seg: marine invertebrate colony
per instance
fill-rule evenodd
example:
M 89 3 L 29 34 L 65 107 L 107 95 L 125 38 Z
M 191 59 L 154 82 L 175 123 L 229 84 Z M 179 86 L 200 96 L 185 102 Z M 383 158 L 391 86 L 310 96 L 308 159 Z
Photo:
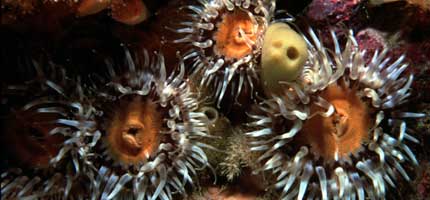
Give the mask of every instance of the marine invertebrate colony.
M 198 111 L 198 93 L 193 91 L 188 82 L 183 80 L 184 76 L 184 65 L 181 64 L 179 72 L 166 76 L 163 56 L 159 54 L 153 60 L 145 50 L 144 57 L 144 62 L 136 64 L 127 50 L 126 54 L 128 69 L 121 72 L 115 71 L 113 67 L 108 67 L 110 76 L 102 85 L 96 87 L 97 98 L 94 103 L 97 114 L 95 121 L 102 135 L 101 137 L 102 145 L 98 145 L 95 150 L 102 160 L 98 160 L 92 164 L 97 170 L 88 173 L 91 180 L 91 197 L 106 199 L 118 198 L 122 196 L 132 196 L 137 199 L 172 199 L 174 193 L 185 194 L 185 186 L 193 183 L 193 175 L 196 175 L 196 171 L 209 166 L 206 155 L 200 147 L 207 147 L 199 139 L 203 137 L 208 137 L 207 132 L 208 117 L 203 113 Z
M 202 75 L 201 85 L 209 86 L 215 92 L 214 96 L 219 106 L 227 91 L 230 91 L 233 97 L 237 98 L 246 87 L 249 90 L 253 90 L 258 76 L 256 72 L 258 60 L 261 53 L 264 32 L 274 17 L 275 1 L 247 0 L 232 1 L 212 0 L 207 1 L 199 1 L 200 5 L 186 5 L 180 9 L 186 11 L 190 21 L 179 22 L 181 27 L 173 30 L 175 32 L 186 35 L 184 37 L 176 40 L 173 42 L 189 44 L 190 47 L 183 57 L 192 61 L 192 73 Z
M 408 65 L 403 62 L 404 56 L 390 62 L 390 58 L 386 58 L 387 49 L 375 53 L 368 64 L 363 57 L 366 51 L 360 51 L 352 33 L 348 33 L 348 40 L 342 52 L 336 34 L 332 32 L 334 52 L 323 46 L 313 30 L 309 30 L 311 40 L 307 39 L 309 57 L 298 80 L 294 82 L 285 82 L 286 88 L 283 93 L 274 95 L 272 99 L 262 102 L 254 113 L 248 115 L 254 120 L 248 124 L 251 131 L 245 134 L 251 138 L 251 150 L 262 152 L 258 160 L 263 163 L 263 167 L 257 171 L 270 171 L 277 176 L 275 186 L 281 189 L 281 198 L 286 199 L 298 198 L 345 199 L 385 198 L 387 185 L 395 187 L 400 174 L 407 182 L 411 179 L 403 166 L 409 163 L 417 166 L 418 162 L 406 141 L 419 142 L 408 131 L 405 119 L 425 116 L 424 114 L 407 112 L 396 110 L 401 104 L 405 103 L 410 95 L 410 89 L 413 79 L 413 74 L 408 75 L 404 72 Z
M 235 198 L 264 199 L 369 199 L 426 198 L 430 193 L 430 171 L 423 164 L 429 160 L 429 125 L 412 121 L 425 115 L 414 111 L 429 107 L 424 88 L 429 70 L 430 50 L 426 50 L 430 33 L 424 7 L 402 2 L 379 5 L 373 1 L 355 0 L 351 1 L 329 0 L 298 1 L 254 0 L 177 0 L 163 1 L 129 0 L 0 0 L 2 13 L 0 63 L 0 139 L 1 199 L 136 199 L 149 200 Z M 59 66 L 33 63 L 29 66 L 22 57 L 47 55 L 45 62 Z M 128 47 L 134 49 L 147 48 L 148 52 L 140 54 L 123 49 Z M 307 25 L 321 30 L 299 30 Z M 345 26 L 359 33 L 342 32 Z M 398 18 L 404 16 L 400 21 L 379 19 Z M 298 17 L 296 21 L 288 13 Z
M 37 66 L 36 72 L 40 72 L 35 80 L 25 84 L 24 96 L 29 92 L 37 97 L 29 102 L 13 113 L 15 117 L 11 117 L 1 123 L 12 122 L 3 130 L 7 133 L 1 137 L 6 140 L 8 156 L 7 168 L 2 175 L 1 193 L 3 197 L 12 198 L 39 197 L 68 199 L 72 198 L 111 199 L 123 197 L 132 197 L 136 199 L 173 199 L 174 194 L 185 194 L 186 186 L 192 184 L 197 171 L 209 166 L 207 158 L 201 147 L 210 147 L 199 140 L 203 137 L 207 137 L 208 125 L 210 121 L 204 112 L 199 111 L 199 93 L 191 88 L 188 82 L 183 80 L 184 68 L 182 63 L 179 72 L 166 76 L 163 56 L 159 54 L 153 60 L 145 50 L 143 63 L 135 65 L 128 50 L 126 53 L 128 69 L 115 71 L 113 65 L 108 67 L 109 78 L 86 85 L 80 83 L 79 77 L 74 81 L 66 76 L 62 68 L 58 71 L 49 71 L 53 76 L 45 76 Z M 19 86 L 8 86 L 12 93 L 22 94 Z M 84 180 L 88 180 L 85 185 L 76 184 Z M 5 99 L 14 99 L 10 94 Z M 60 73 L 60 78 L 54 77 Z M 49 178 L 43 179 L 48 174 Z

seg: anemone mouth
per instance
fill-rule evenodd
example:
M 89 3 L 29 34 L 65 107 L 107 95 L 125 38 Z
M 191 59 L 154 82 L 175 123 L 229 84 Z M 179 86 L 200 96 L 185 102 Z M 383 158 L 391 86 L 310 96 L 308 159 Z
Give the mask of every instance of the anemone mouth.
M 128 100 L 120 100 L 118 107 L 115 110 L 114 115 L 110 121 L 110 125 L 107 129 L 108 134 L 106 138 L 108 145 L 108 149 L 111 153 L 114 159 L 120 162 L 128 164 L 137 164 L 145 161 L 156 152 L 157 149 L 160 142 L 160 135 L 162 120 L 161 116 L 157 112 L 157 108 L 155 103 L 150 100 L 145 100 L 140 96 L 135 96 Z
M 223 17 L 222 16 L 222 21 L 217 24 L 218 29 L 214 36 L 215 45 L 214 46 L 214 51 L 218 56 L 223 57 L 227 60 L 240 59 L 244 57 L 249 54 L 253 53 L 253 49 L 261 31 L 262 25 L 257 23 L 258 25 L 256 26 L 249 15 L 245 11 L 237 10 L 233 10 L 235 11 L 225 13 Z
M 258 58 L 261 54 L 262 43 L 265 30 L 274 16 L 274 1 L 246 0 L 233 2 L 218 0 L 212 0 L 205 2 L 200 2 L 202 5 L 186 5 L 181 8 L 189 18 L 189 21 L 179 23 L 180 27 L 171 31 L 186 35 L 182 38 L 173 41 L 176 43 L 184 43 L 189 46 L 188 51 L 184 54 L 184 59 L 192 62 L 191 74 L 201 76 L 200 85 L 212 89 L 219 108 L 221 102 L 226 94 L 231 95 L 237 102 L 237 97 L 243 92 L 245 87 L 253 89 L 255 84 L 258 80 L 256 70 L 258 63 Z
M 312 153 L 318 157 L 322 156 L 326 162 L 336 161 L 352 154 L 357 154 L 362 148 L 362 146 L 367 144 L 369 139 L 369 134 L 371 130 L 374 114 L 368 106 L 357 94 L 357 88 L 348 88 L 345 84 L 332 83 L 318 94 L 335 108 L 333 114 L 327 117 L 319 115 L 314 116 L 306 120 L 303 125 L 302 130 L 298 132 L 296 137 L 298 143 L 304 146 L 309 146 Z M 315 113 L 320 107 L 313 105 L 310 108 L 311 112 Z
M 333 31 L 334 51 L 329 51 L 322 44 L 314 32 L 309 29 L 310 39 L 307 39 L 309 56 L 298 81 L 286 83 L 287 87 L 280 96 L 273 94 L 273 98 L 260 103 L 257 110 L 248 116 L 253 120 L 247 125 L 253 130 L 245 134 L 250 137 L 251 151 L 262 152 L 258 160 L 263 166 L 255 171 L 270 171 L 278 175 L 275 186 L 281 190 L 281 198 L 286 199 L 319 198 L 323 199 L 342 198 L 355 198 L 362 199 L 385 198 L 388 185 L 396 188 L 396 181 L 401 177 L 410 182 L 410 178 L 404 166 L 410 163 L 418 166 L 418 162 L 410 148 L 406 145 L 407 141 L 418 143 L 418 140 L 408 133 L 405 119 L 424 117 L 422 113 L 403 112 L 395 110 L 409 98 L 413 75 L 403 73 L 408 64 L 403 64 L 403 56 L 390 63 L 390 59 L 385 57 L 388 50 L 384 49 L 380 54 L 377 50 L 369 63 L 364 61 L 364 52 L 358 50 L 357 43 L 351 31 L 343 52 Z

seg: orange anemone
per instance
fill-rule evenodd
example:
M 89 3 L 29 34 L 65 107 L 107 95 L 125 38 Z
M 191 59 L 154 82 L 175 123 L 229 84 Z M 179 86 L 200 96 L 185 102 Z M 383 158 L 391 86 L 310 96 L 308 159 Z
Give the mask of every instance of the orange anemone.
M 130 25 L 135 25 L 140 23 L 147 19 L 149 16 L 149 12 L 145 4 L 142 0 L 112 0 L 111 8 L 112 12 L 112 18 L 120 22 Z
M 367 141 L 371 126 L 371 117 L 368 106 L 361 99 L 357 94 L 357 89 L 353 88 L 349 88 L 343 84 L 333 83 L 321 92 L 320 96 L 334 106 L 335 111 L 331 116 L 325 117 L 317 115 L 309 119 L 304 123 L 303 128 L 299 133 L 298 140 L 302 144 L 311 146 L 311 150 L 314 154 L 322 156 L 325 160 L 337 160 L 359 150 L 363 142 Z M 312 111 L 317 108 L 311 107 Z
M 156 109 L 156 104 L 149 100 L 145 100 L 140 96 L 133 97 L 131 101 L 122 100 L 118 106 L 110 123 L 108 128 L 107 139 L 109 150 L 114 159 L 125 164 L 137 164 L 147 160 L 157 150 L 159 142 L 159 133 L 161 126 L 161 122 L 162 120 Z
M 135 25 L 141 23 L 149 17 L 149 11 L 145 4 L 142 0 L 83 0 L 77 8 L 76 12 L 78 16 L 85 16 L 95 14 L 101 11 L 110 7 L 111 11 L 112 18 L 119 22 L 129 25 Z
M 246 12 L 240 10 L 237 10 L 224 14 L 222 21 L 218 25 L 218 30 L 215 35 L 215 52 L 220 55 L 224 56 L 227 59 L 239 59 L 251 53 L 252 53 L 252 44 L 256 42 L 258 35 L 262 28 L 262 26 L 255 27 L 253 22 Z

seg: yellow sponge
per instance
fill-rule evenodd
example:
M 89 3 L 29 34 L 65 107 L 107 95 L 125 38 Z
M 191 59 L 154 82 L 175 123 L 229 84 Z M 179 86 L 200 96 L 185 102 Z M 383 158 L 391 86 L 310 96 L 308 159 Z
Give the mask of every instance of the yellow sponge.
M 278 93 L 282 92 L 283 88 L 287 88 L 285 85 L 279 84 L 280 81 L 291 82 L 297 78 L 302 70 L 308 56 L 307 47 L 305 40 L 285 23 L 274 23 L 268 27 L 264 37 L 264 41 L 262 49 L 261 68 L 261 78 L 267 93 Z

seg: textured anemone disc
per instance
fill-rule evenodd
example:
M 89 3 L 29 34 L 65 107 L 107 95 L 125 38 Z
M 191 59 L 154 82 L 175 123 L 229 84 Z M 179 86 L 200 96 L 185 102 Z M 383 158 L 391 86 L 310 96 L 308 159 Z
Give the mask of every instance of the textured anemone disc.
M 230 95 L 235 102 L 242 92 L 251 91 L 248 96 L 252 94 L 255 86 L 258 82 L 257 68 L 262 46 L 264 33 L 269 24 L 274 21 L 275 1 L 249 0 L 228 1 L 218 0 L 206 0 L 198 1 L 200 5 L 186 5 L 179 9 L 187 14 L 188 20 L 179 23 L 180 28 L 173 29 L 174 32 L 185 35 L 184 37 L 173 41 L 179 43 L 184 43 L 189 45 L 189 50 L 185 53 L 184 58 L 192 62 L 192 73 L 201 76 L 200 85 L 208 87 L 213 91 L 214 97 L 219 107 L 225 95 Z
M 95 90 L 98 95 L 95 101 L 96 109 L 98 113 L 95 121 L 102 135 L 99 145 L 95 147 L 98 158 L 92 165 L 97 170 L 87 174 L 91 180 L 91 198 L 96 199 L 115 199 L 125 195 L 131 196 L 135 199 L 173 199 L 174 194 L 185 194 L 185 185 L 193 185 L 193 176 L 197 175 L 197 171 L 209 166 L 206 155 L 201 148 L 208 146 L 198 141 L 203 137 L 209 137 L 207 133 L 209 120 L 205 114 L 197 110 L 199 106 L 199 94 L 191 89 L 188 82 L 184 78 L 184 67 L 182 63 L 179 69 L 167 77 L 165 68 L 163 56 L 159 54 L 151 58 L 145 50 L 143 54 L 143 63 L 135 62 L 128 51 L 126 51 L 127 70 L 115 70 L 113 65 L 108 65 L 109 78 L 102 82 L 101 86 L 97 86 Z
M 11 111 L 2 118 L 2 151 L 8 155 L 3 161 L 5 165 L 2 175 L 1 189 L 2 197 L 6 199 L 39 198 L 53 198 L 66 199 L 72 196 L 70 192 L 79 173 L 80 155 L 85 153 L 76 142 L 77 126 L 77 120 L 84 125 L 83 119 L 78 119 L 80 106 L 71 99 L 77 99 L 79 87 L 75 88 L 76 84 L 65 76 L 64 70 L 60 66 L 51 65 L 42 68 L 38 63 L 34 62 L 36 73 L 36 78 L 21 85 L 7 85 L 4 89 L 2 100 Z
M 152 100 L 146 100 L 141 96 L 136 96 L 127 98 L 122 97 L 110 120 L 109 127 L 105 130 L 108 134 L 105 141 L 108 146 L 109 154 L 113 156 L 113 159 L 121 163 L 135 165 L 145 161 L 155 152 L 159 145 L 161 122 L 162 120 L 156 105 Z
M 258 171 L 270 171 L 277 176 L 275 186 L 280 189 L 282 199 L 303 198 L 338 199 L 380 199 L 386 197 L 388 186 L 396 187 L 396 181 L 402 180 L 411 181 L 404 166 L 419 165 L 407 142 L 420 142 L 409 134 L 405 119 L 423 117 L 425 114 L 400 111 L 399 106 L 407 101 L 414 76 L 404 72 L 408 65 L 403 62 L 404 56 L 391 61 L 386 56 L 388 50 L 383 48 L 382 52 L 375 52 L 370 62 L 365 62 L 364 57 L 365 51 L 360 51 L 352 32 L 348 34 L 348 40 L 342 52 L 336 36 L 332 31 L 334 52 L 323 46 L 313 30 L 309 30 L 310 40 L 307 38 L 309 58 L 304 67 L 299 80 L 292 82 L 285 82 L 285 89 L 282 95 L 275 95 L 270 99 L 260 103 L 257 109 L 249 115 L 252 120 L 248 125 L 251 131 L 245 134 L 250 137 L 251 151 L 262 152 L 258 160 L 264 164 Z

